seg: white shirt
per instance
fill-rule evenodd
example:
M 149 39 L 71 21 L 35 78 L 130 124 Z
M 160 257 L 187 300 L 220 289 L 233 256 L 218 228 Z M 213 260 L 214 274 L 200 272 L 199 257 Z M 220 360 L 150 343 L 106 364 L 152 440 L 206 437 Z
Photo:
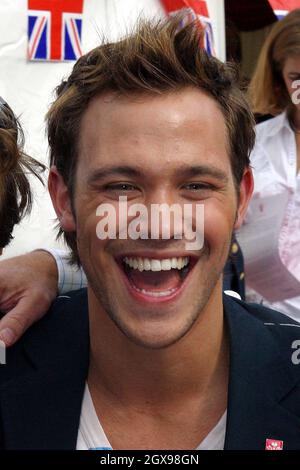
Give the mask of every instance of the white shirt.
M 96 413 L 87 383 L 86 385 L 83 400 L 78 435 L 76 449 L 79 450 L 113 450 L 107 438 Z M 224 446 L 226 429 L 227 413 L 226 411 L 217 424 L 196 449 L 197 450 L 223 450 Z
M 291 129 L 285 112 L 256 126 L 256 143 L 250 157 L 254 175 L 254 197 L 276 195 L 288 190 L 289 196 L 284 222 L 279 241 L 279 250 L 286 267 L 294 271 L 298 269 L 300 278 L 300 171 L 297 175 L 297 154 L 295 136 Z M 277 302 L 270 303 L 259 294 L 247 288 L 246 280 L 246 294 L 247 300 L 263 304 L 284 313 L 297 321 L 300 321 L 300 296 Z M 247 224 L 251 223 L 251 202 L 247 216 Z M 247 269 L 247 258 L 244 263 Z

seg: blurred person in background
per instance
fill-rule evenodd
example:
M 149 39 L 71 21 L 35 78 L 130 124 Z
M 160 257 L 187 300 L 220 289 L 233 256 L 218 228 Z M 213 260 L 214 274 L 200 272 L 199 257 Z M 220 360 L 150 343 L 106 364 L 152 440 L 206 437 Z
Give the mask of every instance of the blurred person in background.
M 256 143 L 251 155 L 251 164 L 253 168 L 255 185 L 252 201 L 250 204 L 246 221 L 250 229 L 256 218 L 252 212 L 254 202 L 265 197 L 288 194 L 288 200 L 285 211 L 279 243 L 282 260 L 287 268 L 295 268 L 300 262 L 297 258 L 297 246 L 299 255 L 300 234 L 300 104 L 296 104 L 297 90 L 295 81 L 300 80 L 300 8 L 288 14 L 285 18 L 275 24 L 265 42 L 260 54 L 255 72 L 250 85 L 249 91 L 254 113 L 259 116 L 272 115 L 272 118 L 260 123 L 256 127 Z M 267 305 L 288 315 L 296 320 L 300 321 L 300 296 L 289 298 L 275 302 L 267 301 L 261 294 L 248 290 L 246 299 Z M 247 285 L 247 259 L 245 255 L 246 287 Z
M 12 232 L 15 225 L 19 223 L 22 217 L 30 211 L 32 204 L 32 195 L 28 178 L 28 174 L 32 173 L 42 182 L 39 172 L 45 167 L 27 155 L 23 152 L 24 136 L 20 125 L 12 110 L 6 102 L 0 96 L 0 248 L 1 254 L 4 247 L 7 246 L 12 238 Z

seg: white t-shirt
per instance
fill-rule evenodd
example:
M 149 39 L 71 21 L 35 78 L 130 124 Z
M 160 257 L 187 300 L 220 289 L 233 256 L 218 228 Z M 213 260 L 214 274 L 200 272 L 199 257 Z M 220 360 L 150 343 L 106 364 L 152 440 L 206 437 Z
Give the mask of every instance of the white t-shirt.
M 79 450 L 113 450 L 107 438 L 96 413 L 87 383 L 86 385 L 83 400 L 76 449 Z M 223 450 L 224 448 L 227 414 L 226 410 L 219 422 L 199 445 L 195 450 Z

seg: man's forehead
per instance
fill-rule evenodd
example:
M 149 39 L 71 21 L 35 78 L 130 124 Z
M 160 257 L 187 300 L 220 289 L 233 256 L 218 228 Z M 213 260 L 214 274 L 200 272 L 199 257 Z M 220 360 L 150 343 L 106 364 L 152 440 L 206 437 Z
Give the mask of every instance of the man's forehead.
M 224 146 L 227 139 L 226 127 L 223 115 L 216 101 L 205 93 L 195 88 L 186 88 L 181 90 L 160 95 L 146 95 L 120 96 L 115 93 L 108 93 L 96 97 L 92 99 L 82 119 L 80 131 L 80 140 L 81 148 L 90 149 L 95 146 L 103 149 L 107 146 L 123 146 L 129 144 L 136 146 L 148 141 L 152 144 L 162 145 L 167 141 L 170 148 L 183 143 L 190 144 L 201 143 L 201 146 L 208 145 L 215 147 L 215 152 L 218 146 Z
M 99 170 L 112 166 L 119 167 L 131 167 L 138 170 L 146 178 L 160 178 L 164 175 L 169 178 L 178 177 L 183 173 L 183 165 L 192 168 L 203 166 L 216 168 L 230 179 L 231 168 L 228 147 L 228 141 L 225 123 L 222 113 L 214 100 L 203 93 L 193 89 L 187 89 L 161 96 L 153 96 L 120 97 L 113 94 L 108 94 L 95 98 L 87 111 L 82 124 L 79 151 L 79 160 L 80 174 L 85 175 L 87 180 L 98 179 L 92 175 Z
M 216 100 L 202 90 L 194 87 L 186 87 L 173 91 L 169 91 L 158 94 L 134 93 L 130 93 L 127 95 L 121 95 L 116 92 L 107 92 L 96 96 L 92 98 L 83 116 L 82 120 L 83 124 L 94 122 L 95 117 L 99 119 L 99 124 L 106 125 L 112 118 L 116 125 L 122 123 L 125 127 L 129 120 L 134 118 L 136 114 L 142 114 L 146 120 L 147 116 L 154 122 L 162 119 L 171 123 L 175 126 L 194 119 L 200 122 L 203 120 L 208 120 L 213 116 L 220 121 L 224 121 L 223 115 Z

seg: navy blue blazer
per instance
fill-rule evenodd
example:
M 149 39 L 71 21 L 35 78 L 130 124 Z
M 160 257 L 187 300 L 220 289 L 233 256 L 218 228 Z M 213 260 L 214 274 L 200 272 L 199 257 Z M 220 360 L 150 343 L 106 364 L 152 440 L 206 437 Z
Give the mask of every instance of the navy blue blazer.
M 89 330 L 87 296 L 85 289 L 72 293 L 67 297 L 59 297 L 54 303 L 48 315 L 31 328 L 16 345 L 7 351 L 6 365 L 0 365 L 0 449 L 75 449 L 79 424 L 83 394 L 89 366 Z M 258 305 L 248 304 L 224 295 L 224 310 L 230 338 L 230 369 L 225 449 L 255 450 L 265 448 L 266 438 L 282 440 L 285 450 L 300 449 L 300 367 L 295 360 L 298 356 L 295 341 L 300 339 L 300 325 L 284 315 Z

